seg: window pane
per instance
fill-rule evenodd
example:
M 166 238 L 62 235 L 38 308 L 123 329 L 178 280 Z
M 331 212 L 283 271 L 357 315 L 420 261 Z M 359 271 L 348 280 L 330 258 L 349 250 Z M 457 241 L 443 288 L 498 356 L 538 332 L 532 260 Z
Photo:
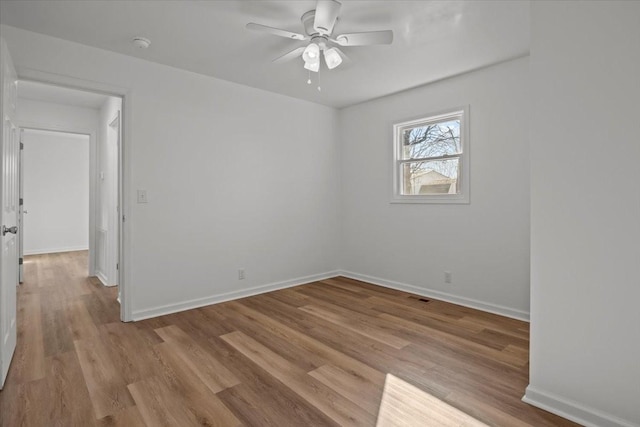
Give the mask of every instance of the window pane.
M 433 124 L 418 126 L 402 130 L 402 159 L 409 159 L 435 157 L 454 154 L 461 154 L 460 135 L 460 120 L 456 119 Z
M 402 195 L 423 195 L 446 194 L 459 194 L 458 177 L 459 179 L 459 158 L 442 160 L 406 163 L 402 164 Z

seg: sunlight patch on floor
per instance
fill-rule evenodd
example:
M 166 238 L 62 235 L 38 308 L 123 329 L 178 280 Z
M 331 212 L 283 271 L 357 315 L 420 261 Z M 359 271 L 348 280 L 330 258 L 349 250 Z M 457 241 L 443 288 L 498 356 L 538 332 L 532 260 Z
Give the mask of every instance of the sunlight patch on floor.
M 460 427 L 464 426 L 473 427 L 488 426 L 437 398 L 402 380 L 387 373 L 376 426 L 380 427 L 411 426 L 448 427 Z

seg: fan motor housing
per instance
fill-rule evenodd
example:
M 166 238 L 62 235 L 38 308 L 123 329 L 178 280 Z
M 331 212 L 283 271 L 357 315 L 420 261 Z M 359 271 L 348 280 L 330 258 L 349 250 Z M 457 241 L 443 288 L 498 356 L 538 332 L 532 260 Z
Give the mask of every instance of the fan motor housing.
M 315 15 L 315 10 L 310 10 L 302 15 L 301 20 L 307 35 L 311 36 L 317 33 L 318 33 L 315 29 L 313 23 L 314 25 Z
M 309 36 L 319 35 L 323 36 L 325 34 L 322 34 L 314 28 L 315 14 L 316 10 L 310 10 L 302 15 L 301 20 L 304 27 L 305 33 Z M 336 18 L 336 24 L 339 19 L 340 18 Z M 327 36 L 330 34 L 326 34 Z

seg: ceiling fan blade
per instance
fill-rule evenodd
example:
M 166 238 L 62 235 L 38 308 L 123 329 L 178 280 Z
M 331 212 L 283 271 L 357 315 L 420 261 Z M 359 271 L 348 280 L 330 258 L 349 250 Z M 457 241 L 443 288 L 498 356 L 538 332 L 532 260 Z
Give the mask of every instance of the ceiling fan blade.
M 272 61 L 274 63 L 279 63 L 288 61 L 300 56 L 301 56 L 305 49 L 304 45 L 295 49 L 277 58 Z
M 340 49 L 336 47 L 333 47 L 339 54 L 345 62 L 350 62 L 350 58 Z
M 337 36 L 334 42 L 342 46 L 359 46 L 372 45 L 391 44 L 393 40 L 393 30 L 382 30 L 384 31 L 379 31 L 355 33 L 345 34 Z
M 320 33 L 326 35 L 330 35 L 333 30 L 336 21 L 341 7 L 341 3 L 335 0 L 318 0 L 315 12 L 314 25 L 314 29 Z
M 246 26 L 247 29 L 258 31 L 265 32 L 283 37 L 292 39 L 297 40 L 306 40 L 308 37 L 301 34 L 288 31 L 259 24 L 253 23 L 248 23 Z

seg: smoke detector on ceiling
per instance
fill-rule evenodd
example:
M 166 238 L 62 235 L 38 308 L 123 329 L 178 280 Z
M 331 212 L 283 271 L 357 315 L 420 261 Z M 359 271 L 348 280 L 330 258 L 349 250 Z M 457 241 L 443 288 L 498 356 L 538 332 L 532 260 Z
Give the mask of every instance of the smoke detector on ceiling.
M 133 45 L 141 49 L 146 49 L 150 46 L 151 42 L 150 40 L 144 37 L 134 37 L 132 41 Z

